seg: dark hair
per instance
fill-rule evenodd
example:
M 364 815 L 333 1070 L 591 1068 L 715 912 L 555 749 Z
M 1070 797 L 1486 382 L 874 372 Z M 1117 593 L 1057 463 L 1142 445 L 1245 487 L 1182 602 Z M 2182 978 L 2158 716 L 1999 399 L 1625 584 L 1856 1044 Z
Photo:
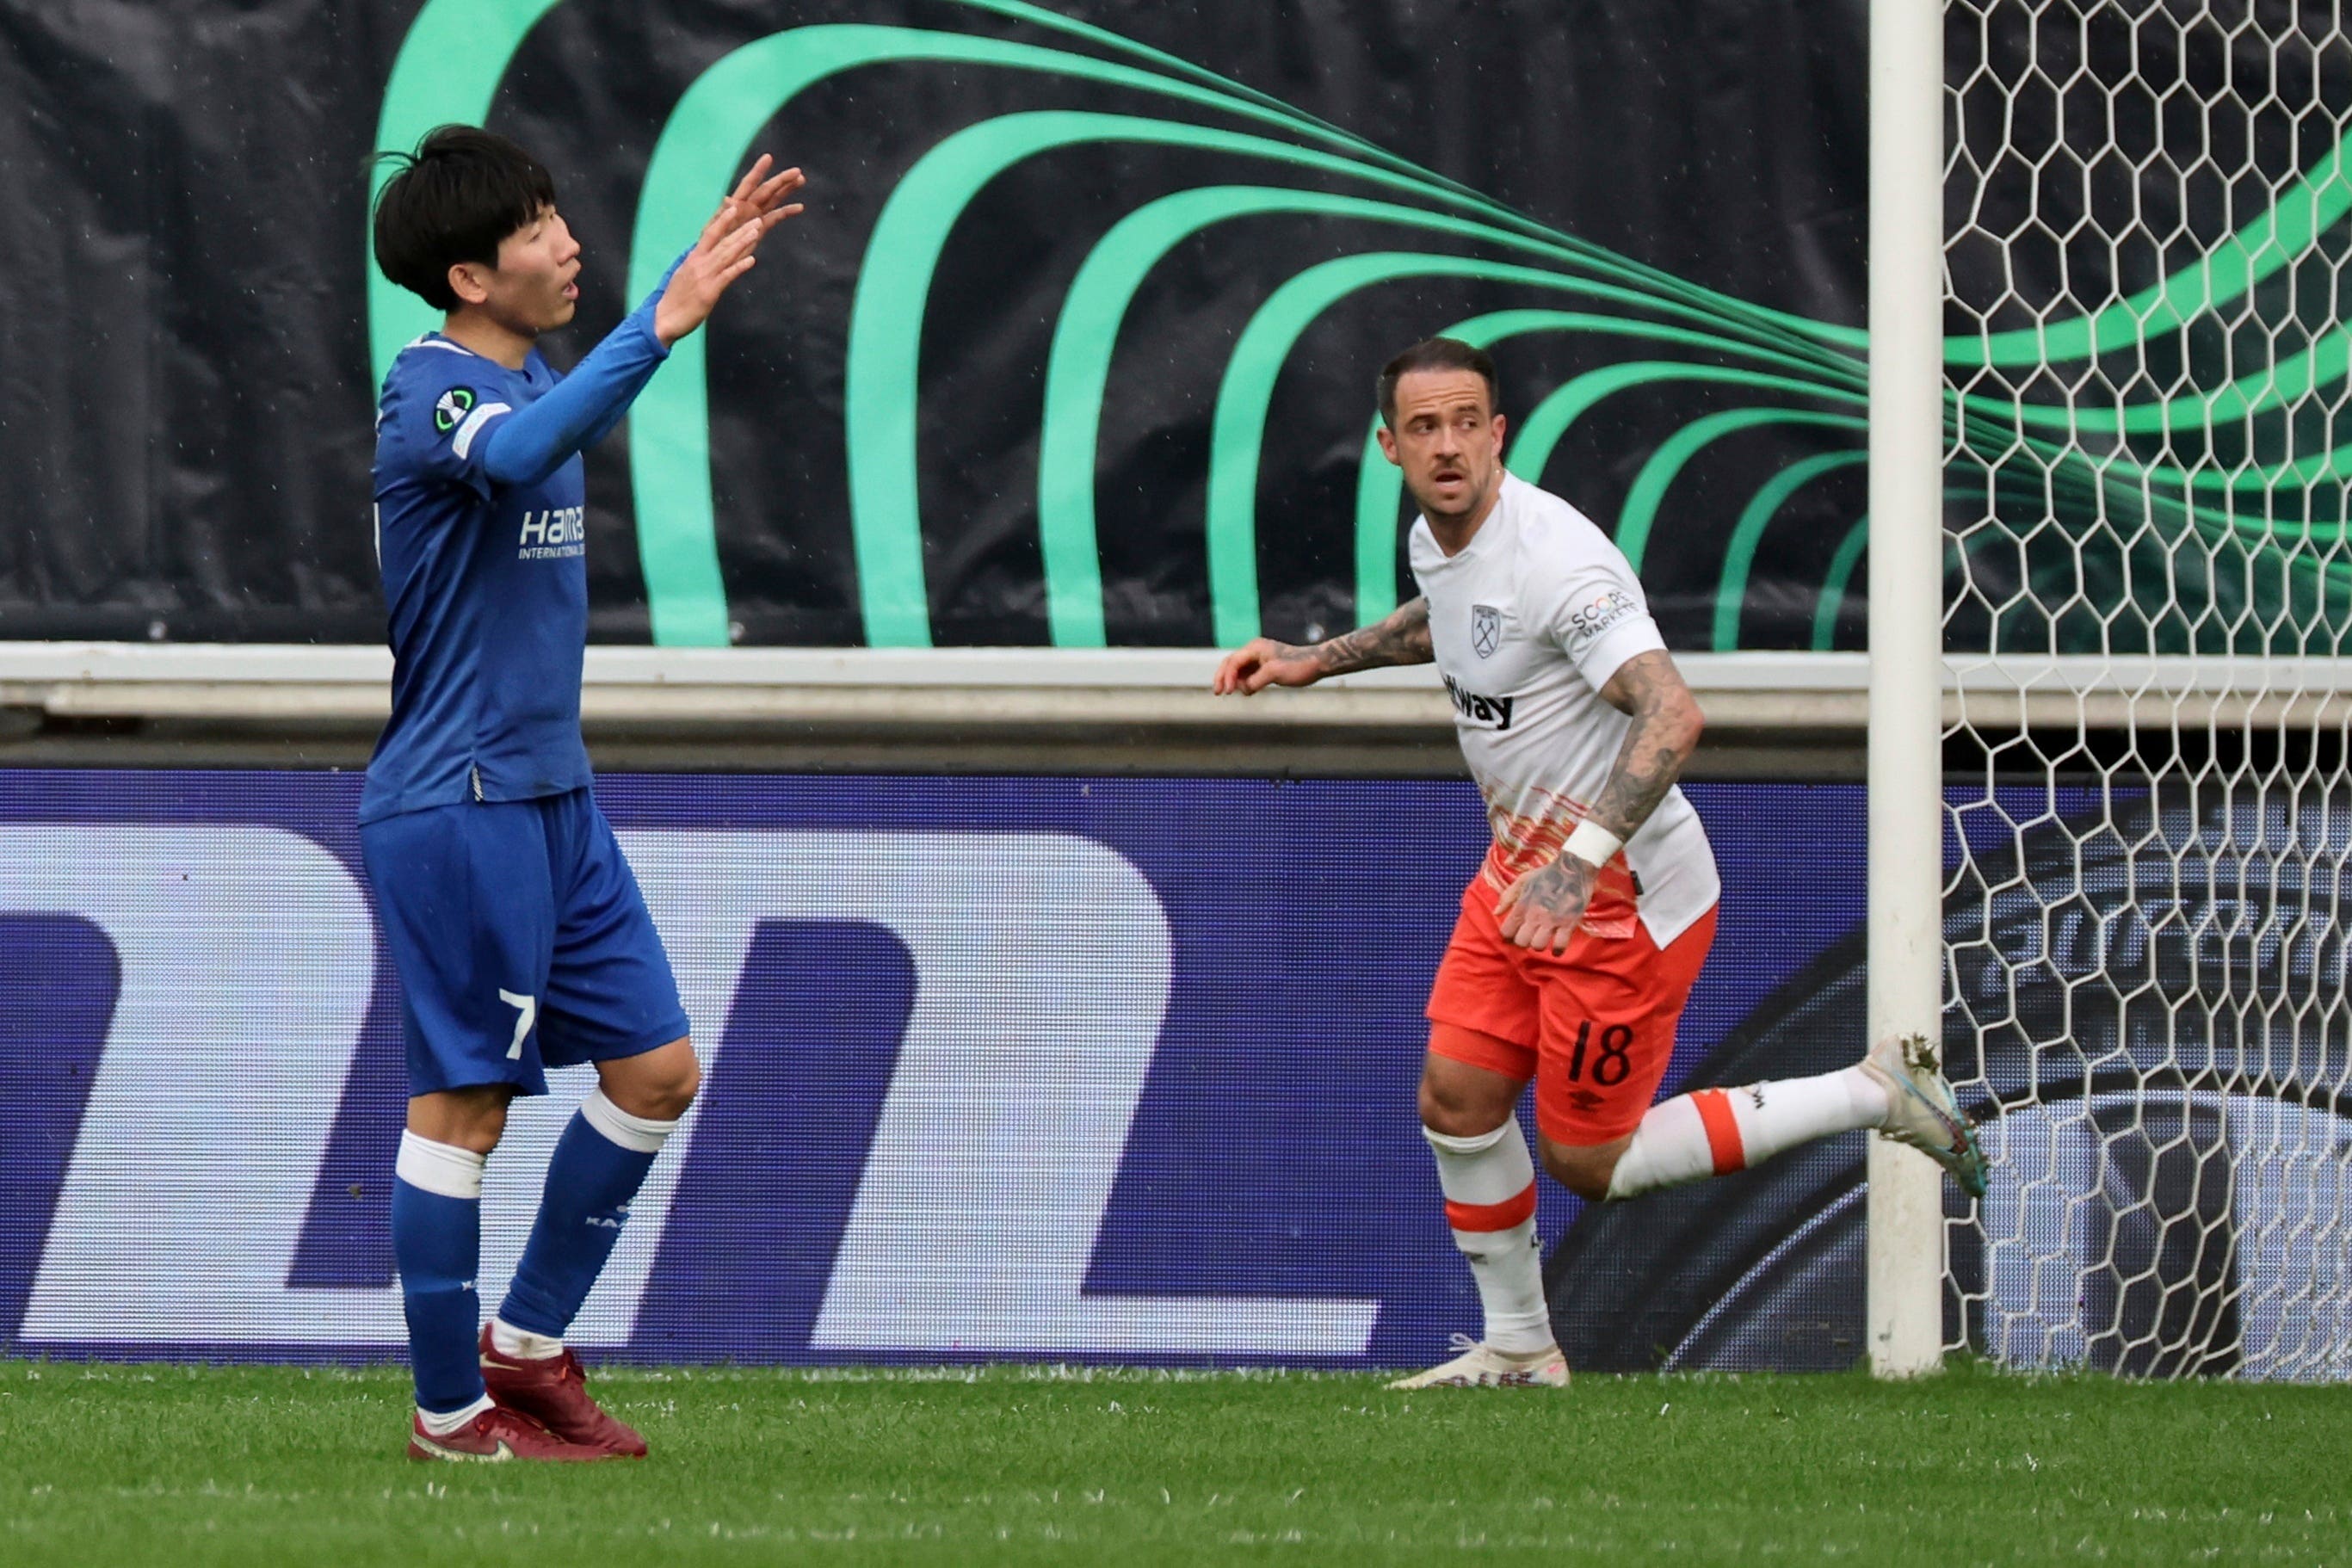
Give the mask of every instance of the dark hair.
M 1437 370 L 1465 370 L 1477 373 L 1486 383 L 1490 413 L 1499 407 L 1499 384 L 1494 362 L 1486 352 L 1462 341 L 1446 337 L 1436 337 L 1416 343 L 1396 355 L 1381 370 L 1377 384 L 1378 406 L 1384 424 L 1393 428 L 1396 410 L 1394 392 L 1402 376 L 1416 372 Z
M 390 161 L 400 165 L 378 194 L 373 216 L 373 245 L 377 264 L 388 279 L 446 312 L 459 304 L 446 277 L 451 267 L 465 261 L 496 268 L 500 243 L 555 204 L 554 184 L 547 170 L 514 142 L 476 127 L 450 124 L 429 131 L 413 153 L 376 153 L 369 164 Z

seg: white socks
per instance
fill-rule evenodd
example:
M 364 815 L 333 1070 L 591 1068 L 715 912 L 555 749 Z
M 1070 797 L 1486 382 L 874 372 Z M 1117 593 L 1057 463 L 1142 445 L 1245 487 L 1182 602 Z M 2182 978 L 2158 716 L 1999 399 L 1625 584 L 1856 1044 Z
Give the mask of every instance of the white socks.
M 1613 1200 L 1747 1168 L 1794 1146 L 1839 1132 L 1881 1124 L 1889 1110 L 1884 1089 L 1857 1065 L 1813 1078 L 1764 1082 L 1736 1089 L 1704 1089 L 1673 1098 L 1649 1110 L 1613 1171 L 1607 1196 Z
M 1469 1262 L 1484 1307 L 1484 1342 L 1494 1350 L 1520 1353 L 1551 1349 L 1554 1338 L 1544 1297 L 1534 1219 L 1536 1194 L 1532 1158 L 1515 1116 L 1490 1132 L 1462 1138 L 1423 1129 L 1435 1156 L 1449 1223 L 1457 1245 Z
M 463 1201 L 478 1201 L 481 1196 L 487 1156 L 460 1147 L 432 1142 L 404 1129 L 396 1154 L 395 1177 L 424 1192 Z
M 1612 1173 L 1607 1196 L 1613 1200 L 1748 1168 L 1791 1147 L 1845 1131 L 1880 1125 L 1889 1112 L 1886 1093 L 1880 1084 L 1857 1066 L 1811 1078 L 1763 1082 L 1737 1089 L 1704 1089 L 1673 1098 L 1649 1110 Z M 1485 1312 L 1484 1342 L 1496 1351 L 1523 1353 L 1549 1349 L 1555 1342 L 1544 1293 L 1534 1219 L 1537 1201 L 1533 1161 L 1515 1116 L 1488 1133 L 1458 1137 L 1423 1128 L 1436 1161 L 1449 1226 L 1473 1272 Z
M 604 1139 L 623 1149 L 645 1154 L 657 1154 L 679 1124 L 678 1120 L 658 1121 L 625 1112 L 605 1096 L 601 1087 L 592 1089 L 579 1107 L 579 1113 Z
M 428 1436 L 442 1437 L 452 1436 L 470 1425 L 480 1414 L 494 1407 L 494 1402 L 486 1393 L 473 1404 L 455 1412 L 438 1413 L 425 1411 L 420 1406 L 417 1413 L 420 1424 Z
M 500 1354 L 513 1358 L 531 1360 L 551 1359 L 562 1353 L 563 1341 L 559 1337 L 542 1335 L 511 1326 L 495 1314 L 490 1321 L 490 1332 L 493 1348 Z

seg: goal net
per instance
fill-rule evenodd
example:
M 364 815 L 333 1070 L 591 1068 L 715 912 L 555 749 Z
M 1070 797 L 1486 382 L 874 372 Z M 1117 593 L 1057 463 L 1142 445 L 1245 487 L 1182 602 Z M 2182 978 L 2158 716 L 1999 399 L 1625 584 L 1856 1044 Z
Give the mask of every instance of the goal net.
M 2305 1380 L 2352 1377 L 2352 1024 L 2342 926 L 2352 845 L 2352 548 L 2346 540 L 2352 361 L 2352 51 L 2339 10 L 2321 4 L 1947 0 L 1945 660 L 1945 1035 L 1950 1076 L 1980 1118 L 1994 1175 L 1980 1205 L 1947 1194 L 1944 1347 L 2021 1367 Z

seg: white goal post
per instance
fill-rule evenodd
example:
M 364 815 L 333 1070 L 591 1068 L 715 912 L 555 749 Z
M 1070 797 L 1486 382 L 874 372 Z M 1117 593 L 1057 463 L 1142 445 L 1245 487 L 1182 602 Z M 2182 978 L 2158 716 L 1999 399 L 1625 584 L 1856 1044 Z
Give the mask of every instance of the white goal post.
M 1874 0 L 1872 37 L 1870 1030 L 1935 1037 L 1994 1165 L 1988 1197 L 1969 1205 L 1904 1151 L 1874 1146 L 1869 1192 L 1869 1359 L 1880 1375 L 1916 1374 L 1958 1352 L 2020 1368 L 2309 1381 L 2352 1379 L 2352 979 L 2343 931 L 2352 905 L 2352 44 L 2336 5 L 2160 0 Z
M 1942 973 L 1940 856 L 1943 403 L 1942 0 L 1874 0 L 1870 39 L 1871 149 L 1868 311 L 1870 332 L 1868 864 L 1868 1038 L 1941 1035 Z M 1940 1365 L 1943 1263 L 1940 1170 L 1924 1155 L 1874 1136 L 1867 1159 L 1867 1341 L 1870 1367 L 1880 1376 L 1911 1376 Z

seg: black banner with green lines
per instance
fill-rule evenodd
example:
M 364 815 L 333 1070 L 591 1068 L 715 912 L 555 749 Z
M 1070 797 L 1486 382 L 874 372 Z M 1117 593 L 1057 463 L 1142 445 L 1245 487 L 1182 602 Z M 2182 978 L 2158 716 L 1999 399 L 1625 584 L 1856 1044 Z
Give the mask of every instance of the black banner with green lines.
M 952 0 L 440 0 L 256 6 L 201 4 L 0 20 L 0 184 L 18 221 L 0 226 L 1 636 L 374 641 L 381 630 L 366 508 L 373 385 L 398 346 L 435 320 L 366 264 L 364 154 L 449 120 L 488 123 L 540 153 L 587 254 L 580 321 L 547 346 L 568 364 L 647 289 L 755 150 L 806 166 L 810 205 L 589 463 L 593 635 L 671 644 L 1195 645 L 1342 630 L 1411 593 L 1399 546 L 1409 509 L 1370 438 L 1372 374 L 1397 346 L 1439 331 L 1486 342 L 1503 368 L 1511 464 L 1615 531 L 1678 648 L 1858 647 L 1864 553 L 1865 6 L 1769 4 L 1254 6 Z M 2273 76 L 2236 141 L 2172 163 L 2089 155 L 2132 136 L 2125 94 L 2095 118 L 2002 65 L 2042 47 L 2031 14 L 1995 7 L 1953 32 L 1963 145 L 1997 199 L 1953 199 L 1951 567 L 1965 637 L 2064 647 L 2301 638 L 2335 625 L 2343 490 L 2327 436 L 2346 357 L 2314 288 L 2341 253 L 2347 198 L 2329 102 L 2344 64 L 2320 49 L 2300 79 Z M 2231 37 L 2184 27 L 2169 56 L 2183 84 L 2241 91 Z M 2037 146 L 2074 157 L 2079 186 L 2006 195 Z M 2164 63 L 2139 45 L 2082 68 L 2126 81 Z M 2153 226 L 2155 169 L 2179 186 L 2169 228 Z M 2175 142 L 2160 95 L 2140 119 Z

